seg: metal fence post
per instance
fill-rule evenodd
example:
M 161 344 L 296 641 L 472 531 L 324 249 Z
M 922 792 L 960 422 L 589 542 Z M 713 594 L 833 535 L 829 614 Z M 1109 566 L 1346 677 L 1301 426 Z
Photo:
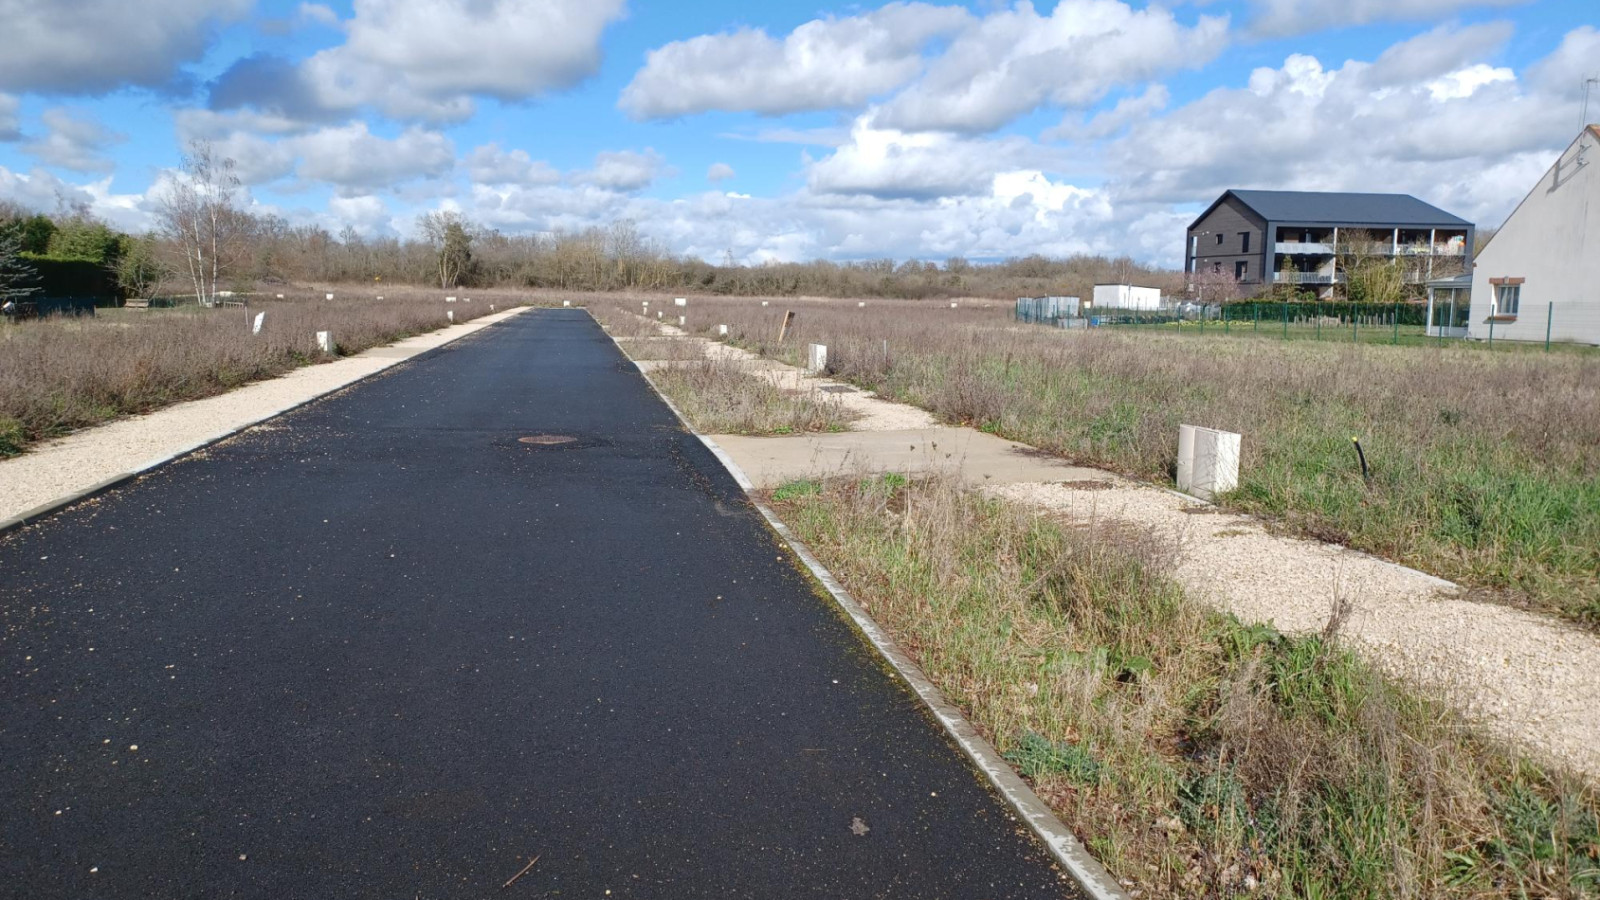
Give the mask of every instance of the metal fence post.
M 1283 334 L 1284 339 L 1288 340 L 1289 307 L 1287 302 L 1282 304 Z
M 1351 310 L 1352 328 L 1352 341 L 1358 343 L 1359 341 L 1359 314 L 1353 301 L 1350 305 Z
M 1550 301 L 1547 306 L 1547 331 L 1545 341 L 1545 352 L 1549 353 L 1553 322 L 1553 301 Z
M 1495 323 L 1492 317 L 1489 321 L 1488 346 L 1492 350 L 1494 335 L 1494 327 Z
M 1253 324 L 1253 329 L 1255 332 L 1259 332 L 1259 304 L 1252 302 Z
M 1392 314 L 1393 323 L 1393 334 L 1392 343 L 1398 345 L 1399 322 L 1398 324 L 1399 306 L 1399 301 L 1395 302 Z

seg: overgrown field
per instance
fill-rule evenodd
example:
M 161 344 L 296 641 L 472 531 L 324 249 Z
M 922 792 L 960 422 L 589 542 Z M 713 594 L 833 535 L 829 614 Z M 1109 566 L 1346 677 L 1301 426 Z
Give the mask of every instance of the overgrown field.
M 694 298 L 686 311 L 689 330 L 707 334 L 728 323 L 732 341 L 795 363 L 809 341 L 825 343 L 836 374 L 888 397 L 927 408 L 949 422 L 965 423 L 1087 463 L 1157 480 L 1171 479 L 1179 423 L 1193 423 L 1243 434 L 1241 485 L 1223 504 L 1270 517 L 1296 532 L 1345 543 L 1456 580 L 1493 599 L 1548 611 L 1600 628 L 1600 357 L 1593 353 L 1499 352 L 1459 343 L 1421 347 L 1302 342 L 1235 336 L 1197 340 L 1145 331 L 1071 331 L 1011 324 L 1007 308 L 906 302 L 775 301 L 767 308 L 754 301 Z M 1359 436 L 1372 470 L 1365 480 L 1350 438 Z M 783 346 L 775 341 L 786 308 L 797 313 Z
M 128 414 L 147 412 L 175 402 L 208 396 L 326 358 L 317 350 L 315 332 L 331 331 L 341 354 L 351 354 L 401 338 L 447 326 L 446 309 L 461 323 L 488 313 L 491 302 L 503 310 L 517 301 L 508 297 L 473 297 L 474 302 L 444 303 L 442 293 L 413 290 L 377 301 L 370 287 L 337 293 L 333 302 L 304 292 L 284 299 L 256 300 L 248 308 L 123 310 L 103 310 L 93 318 L 55 318 L 0 325 L 0 456 L 15 455 L 32 443 Z M 251 334 L 251 320 L 258 312 L 266 312 L 261 335 Z
M 1321 636 L 1289 637 L 1212 612 L 1189 601 L 1165 573 L 1168 553 L 1117 534 L 1113 540 L 935 482 L 913 483 L 892 476 L 855 483 L 785 485 L 771 496 L 780 515 L 1040 792 L 1114 874 L 1148 898 L 1455 898 L 1600 896 L 1600 823 L 1594 789 L 1479 741 L 1453 714 L 1386 681 L 1338 644 L 1336 620 Z
M 651 379 L 701 433 L 760 435 L 780 435 L 844 430 L 850 418 L 837 401 L 818 393 L 786 390 L 769 380 L 747 372 L 739 363 L 725 359 L 707 359 L 700 342 L 661 335 L 655 323 L 609 303 L 592 311 L 633 360 L 661 363 L 650 372 Z

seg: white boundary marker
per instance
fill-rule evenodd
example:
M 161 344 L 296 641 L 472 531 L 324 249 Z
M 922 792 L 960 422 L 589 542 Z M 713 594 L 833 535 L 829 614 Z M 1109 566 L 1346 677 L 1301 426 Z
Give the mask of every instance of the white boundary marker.
M 708 437 L 697 432 L 673 402 L 658 390 L 641 365 L 629 358 L 646 383 L 684 425 L 717 458 L 766 521 L 856 625 L 882 658 L 901 676 L 1007 804 L 1043 842 L 1050 853 L 1092 900 L 1130 900 L 1129 896 L 1099 861 L 1088 852 L 1069 829 L 959 710 L 945 700 L 939 690 L 808 549 L 770 509 L 753 495 L 753 483 L 726 451 Z M 606 332 L 620 352 L 622 347 Z

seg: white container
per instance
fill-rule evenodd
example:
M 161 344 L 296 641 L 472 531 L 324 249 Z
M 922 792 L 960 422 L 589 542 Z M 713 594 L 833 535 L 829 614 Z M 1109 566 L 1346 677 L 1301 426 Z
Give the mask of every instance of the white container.
M 331 355 L 336 352 L 336 344 L 330 331 L 320 331 L 316 333 L 316 338 L 319 349 L 324 353 Z
M 1237 489 L 1241 440 L 1239 434 L 1190 425 L 1180 425 L 1176 474 L 1177 489 L 1204 500 L 1213 500 L 1217 495 Z
M 1155 310 L 1160 308 L 1160 288 L 1144 287 L 1126 284 L 1096 284 L 1093 290 L 1093 307 L 1099 309 Z
M 824 372 L 827 366 L 827 346 L 820 344 L 808 344 L 806 372 L 813 374 L 818 374 Z

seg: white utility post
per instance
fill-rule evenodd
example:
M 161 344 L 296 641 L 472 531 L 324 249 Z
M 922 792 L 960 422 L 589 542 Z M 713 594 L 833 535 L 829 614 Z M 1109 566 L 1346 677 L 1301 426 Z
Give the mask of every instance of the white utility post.
M 260 335 L 263 326 L 265 313 L 264 311 L 257 314 L 254 318 L 252 329 L 252 335 Z
M 718 326 L 719 330 L 719 337 L 727 337 L 729 333 L 729 327 L 725 324 L 721 324 Z
M 808 344 L 808 350 L 806 372 L 813 374 L 819 374 L 825 371 L 827 366 L 827 346 L 820 344 Z
M 336 345 L 330 331 L 317 331 L 316 338 L 319 349 L 326 354 L 331 355 L 336 352 Z
M 1190 425 L 1180 425 L 1176 478 L 1178 490 L 1204 500 L 1213 500 L 1215 496 L 1237 488 L 1241 439 L 1239 434 Z

